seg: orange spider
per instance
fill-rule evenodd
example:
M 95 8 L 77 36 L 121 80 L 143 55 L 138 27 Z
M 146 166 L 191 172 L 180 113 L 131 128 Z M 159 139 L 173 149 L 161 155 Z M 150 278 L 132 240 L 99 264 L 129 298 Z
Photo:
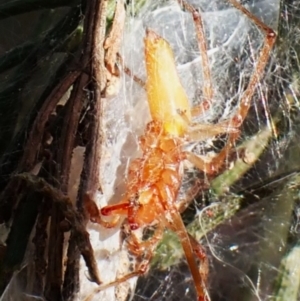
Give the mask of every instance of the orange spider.
M 192 119 L 209 108 L 213 95 L 213 91 L 201 14 L 185 1 L 178 1 L 182 6 L 192 13 L 197 31 L 198 43 L 201 52 L 204 80 L 204 86 L 203 93 L 205 100 L 200 106 L 191 108 L 184 89 L 181 84 L 177 73 L 173 53 L 168 42 L 151 30 L 146 30 L 145 45 L 145 57 L 147 73 L 147 81 L 145 85 L 152 121 L 147 124 L 144 134 L 139 139 L 139 145 L 142 152 L 141 157 L 134 160 L 130 163 L 127 179 L 127 190 L 122 200 L 116 204 L 106 206 L 99 211 L 91 197 L 87 199 L 86 205 L 92 221 L 98 223 L 107 228 L 115 227 L 122 216 L 126 217 L 130 230 L 130 234 L 127 240 L 129 250 L 141 259 L 141 263 L 136 271 L 113 283 L 119 283 L 132 277 L 146 272 L 155 247 L 160 240 L 164 229 L 168 228 L 176 232 L 180 239 L 195 285 L 199 301 L 209 300 L 205 287 L 208 265 L 204 251 L 197 241 L 187 233 L 180 214 L 180 203 L 177 199 L 183 176 L 183 161 L 188 160 L 203 172 L 212 175 L 218 173 L 225 163 L 226 156 L 239 136 L 239 128 L 247 115 L 255 88 L 261 77 L 276 38 L 275 32 L 264 24 L 235 0 L 227 0 L 235 7 L 250 18 L 265 34 L 265 40 L 256 65 L 248 86 L 242 96 L 235 116 L 226 122 L 211 125 L 203 124 L 193 124 Z M 190 141 L 204 140 L 224 132 L 228 133 L 228 142 L 218 155 L 209 161 L 205 161 L 195 154 L 183 150 L 183 146 Z M 154 224 L 156 230 L 152 237 L 145 241 L 138 238 L 135 234 L 134 230 Z M 200 259 L 200 269 L 198 269 L 194 254 Z M 115 218 L 109 221 L 103 220 L 102 216 Z

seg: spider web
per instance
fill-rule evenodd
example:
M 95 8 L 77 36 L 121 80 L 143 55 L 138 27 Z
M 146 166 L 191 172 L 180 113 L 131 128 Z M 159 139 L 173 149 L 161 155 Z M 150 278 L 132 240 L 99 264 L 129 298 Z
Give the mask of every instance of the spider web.
M 241 131 L 242 135 L 236 145 L 242 145 L 255 160 L 241 172 L 234 165 L 231 169 L 236 176 L 233 181 L 231 173 L 223 173 L 211 183 L 211 189 L 200 193 L 183 216 L 189 230 L 198 238 L 206 249 L 210 264 L 210 268 L 207 285 L 211 300 L 299 300 L 299 265 L 297 260 L 299 237 L 298 187 L 299 151 L 298 141 L 299 117 L 299 63 L 297 55 L 299 51 L 299 34 L 298 30 L 300 3 L 296 1 L 284 1 L 280 10 L 278 0 L 241 1 L 246 7 L 279 33 L 278 44 L 271 57 L 264 76 L 253 98 L 253 105 Z M 223 1 L 192 0 L 188 1 L 203 11 L 204 25 L 209 47 L 208 51 L 215 92 L 211 109 L 198 119 L 201 123 L 215 123 L 232 118 L 237 106 L 239 98 L 247 86 L 250 75 L 257 60 L 257 53 L 263 42 L 263 36 L 248 19 Z M 201 67 L 193 23 L 190 15 L 182 11 L 175 1 L 149 1 L 139 10 L 134 2 L 128 4 L 128 19 L 125 30 L 122 54 L 125 64 L 140 78 L 145 79 L 143 40 L 146 27 L 150 27 L 169 41 L 174 51 L 179 74 L 191 102 L 195 104 L 203 101 Z M 107 101 L 105 121 L 106 133 L 103 149 L 105 154 L 101 169 L 104 195 L 99 197 L 99 206 L 119 200 L 125 188 L 124 180 L 130 159 L 138 156 L 137 139 L 150 119 L 145 93 L 132 79 L 122 75 L 119 94 Z M 196 300 L 194 286 L 179 243 L 171 232 L 166 234 L 156 253 L 149 274 L 121 287 L 113 287 L 94 296 L 91 300 Z M 133 269 L 134 261 L 128 254 L 125 245 L 121 245 L 119 229 L 108 231 L 90 224 L 88 228 L 104 283 Z M 217 153 L 227 140 L 223 136 L 194 146 L 194 150 L 199 153 Z M 81 285 L 78 300 L 83 300 L 97 286 L 89 281 L 85 264 L 81 261 Z M 39 79 L 27 86 L 26 95 L 38 94 L 41 85 L 46 85 L 47 80 Z M 188 170 L 182 193 L 196 177 L 206 177 L 193 170 Z M 1 301 L 14 299 L 16 290 L 20 287 L 11 285 L 13 293 L 0 296 Z M 250 141 L 259 141 L 267 147 L 258 154 L 253 150 L 259 146 L 246 143 Z M 29 245 L 24 265 L 33 261 Z M 37 291 L 35 296 L 25 295 L 29 300 L 44 299 Z M 72 155 L 80 157 L 75 165 L 83 159 L 79 149 Z M 243 166 L 243 158 L 239 158 L 237 166 Z M 12 35 L 18 35 L 19 27 L 15 32 L 11 29 Z M 2 168 L 7 162 L 1 159 Z M 71 185 L 79 179 L 75 176 Z M 56 55 L 55 60 L 63 59 Z M 7 118 L 15 117 L 8 113 Z M 72 173 L 79 174 L 78 170 Z

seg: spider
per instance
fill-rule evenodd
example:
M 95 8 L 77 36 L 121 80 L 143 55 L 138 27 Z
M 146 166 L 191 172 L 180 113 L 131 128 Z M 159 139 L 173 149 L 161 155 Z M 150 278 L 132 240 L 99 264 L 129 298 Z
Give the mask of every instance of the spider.
M 187 200 L 177 201 L 178 193 L 181 186 L 183 175 L 183 163 L 186 159 L 201 171 L 208 175 L 216 175 L 225 165 L 227 156 L 240 134 L 239 129 L 243 123 L 251 105 L 251 99 L 262 76 L 272 48 L 276 39 L 276 33 L 235 0 L 227 0 L 230 4 L 251 20 L 265 34 L 264 42 L 248 85 L 240 99 L 237 111 L 233 118 L 227 121 L 212 125 L 195 123 L 193 119 L 202 114 L 210 108 L 214 94 L 201 14 L 191 5 L 185 1 L 177 0 L 181 6 L 192 14 L 196 30 L 198 45 L 201 55 L 204 84 L 203 91 L 204 100 L 199 106 L 191 107 L 185 91 L 181 84 L 176 69 L 173 52 L 168 42 L 150 29 L 146 29 L 146 36 L 144 40 L 147 77 L 145 87 L 152 120 L 147 124 L 143 135 L 139 137 L 139 145 L 142 155 L 130 163 L 126 185 L 127 189 L 125 194 L 119 203 L 107 206 L 99 210 L 91 197 L 91 192 L 87 193 L 86 205 L 91 221 L 108 228 L 116 227 L 121 217 L 126 217 L 129 234 L 127 241 L 129 251 L 141 260 L 135 271 L 109 285 L 120 283 L 132 277 L 146 272 L 155 247 L 162 237 L 164 228 L 168 228 L 176 232 L 180 239 L 193 279 L 199 301 L 210 300 L 206 288 L 206 280 L 208 272 L 208 263 L 203 249 L 199 243 L 187 233 L 180 214 L 183 204 Z M 228 136 L 227 142 L 219 154 L 209 160 L 205 160 L 194 153 L 184 150 L 184 145 L 193 141 L 200 141 L 226 132 Z M 142 240 L 135 234 L 135 230 L 152 225 L 156 228 L 154 234 L 146 240 Z M 195 256 L 200 260 L 200 270 L 196 263 Z M 107 220 L 103 216 L 113 218 Z

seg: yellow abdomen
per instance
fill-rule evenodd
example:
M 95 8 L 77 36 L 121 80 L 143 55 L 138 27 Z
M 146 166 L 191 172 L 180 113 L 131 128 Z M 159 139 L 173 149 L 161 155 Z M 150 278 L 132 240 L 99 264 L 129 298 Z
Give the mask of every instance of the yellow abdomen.
M 190 105 L 186 94 L 180 82 L 177 72 L 173 53 L 170 46 L 166 41 L 151 30 L 147 30 L 145 41 L 145 56 L 147 75 L 146 89 L 150 111 L 153 120 L 162 122 L 163 126 L 165 132 L 176 137 L 183 136 L 186 131 L 191 119 Z

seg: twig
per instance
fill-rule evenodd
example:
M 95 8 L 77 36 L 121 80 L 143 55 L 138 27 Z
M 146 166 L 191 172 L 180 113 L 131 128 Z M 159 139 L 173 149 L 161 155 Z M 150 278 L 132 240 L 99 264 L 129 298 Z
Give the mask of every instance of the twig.
M 73 231 L 74 231 L 74 236 L 76 239 L 77 245 L 81 253 L 86 261 L 91 261 L 89 254 L 93 254 L 93 250 L 91 244 L 89 240 L 89 235 L 85 229 L 85 226 L 78 212 L 74 208 L 72 203 L 70 199 L 58 189 L 56 189 L 50 185 L 43 179 L 32 175 L 27 173 L 23 173 L 15 176 L 17 178 L 23 181 L 37 192 L 40 192 L 44 195 L 52 199 L 56 203 L 58 204 L 63 213 L 65 218 L 69 221 Z M 92 261 L 86 264 L 89 266 L 97 263 Z M 97 275 L 91 275 L 92 279 L 97 279 Z M 100 279 L 96 282 L 100 285 Z
M 92 82 L 93 98 L 90 103 L 91 108 L 89 116 L 91 120 L 89 120 L 89 141 L 86 147 L 83 171 L 82 172 L 80 185 L 77 197 L 77 207 L 80 212 L 84 213 L 84 206 L 83 201 L 87 190 L 96 185 L 98 190 L 99 176 L 100 152 L 102 139 L 101 130 L 101 118 L 102 114 L 101 99 L 101 85 L 105 86 L 106 82 L 104 64 L 104 54 L 102 45 L 104 41 L 105 31 L 106 11 L 107 1 L 94 1 L 89 1 L 86 9 L 85 26 L 84 45 L 83 64 L 87 63 L 92 56 L 93 66 L 97 61 L 97 66 L 102 72 L 96 77 L 94 71 L 90 71 L 93 77 Z M 70 285 L 71 282 L 78 279 L 79 254 L 74 244 L 75 236 L 73 232 L 69 241 L 67 266 L 65 274 L 65 280 L 63 286 L 63 295 L 66 300 L 72 300 L 75 292 L 79 284 Z M 86 262 L 90 274 L 91 280 L 99 283 L 98 269 L 92 252 L 88 248 L 85 253 L 81 252 Z M 95 44 L 97 42 L 98 52 L 95 52 Z M 86 221 L 86 217 L 82 217 Z
M 75 81 L 80 74 L 80 71 L 74 71 L 69 73 L 53 91 L 48 97 L 45 101 L 33 125 L 27 142 L 25 148 L 23 158 L 20 164 L 18 169 L 21 171 L 27 171 L 31 170 L 36 162 L 36 157 L 39 151 L 44 129 L 50 115 L 55 108 L 57 104 L 62 97 Z

